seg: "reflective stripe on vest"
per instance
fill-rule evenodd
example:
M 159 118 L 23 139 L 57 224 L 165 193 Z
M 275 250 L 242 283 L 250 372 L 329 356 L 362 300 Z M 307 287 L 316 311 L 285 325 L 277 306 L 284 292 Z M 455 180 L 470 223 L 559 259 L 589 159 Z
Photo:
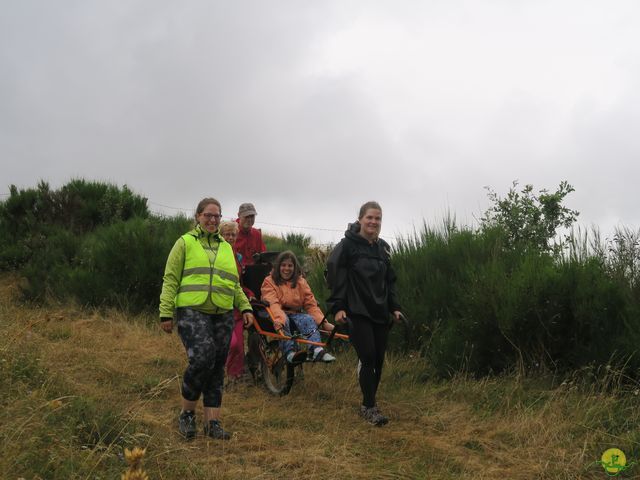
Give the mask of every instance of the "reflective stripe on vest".
M 206 251 L 211 249 L 202 245 L 194 235 L 189 233 L 182 236 L 185 243 L 185 263 L 182 277 L 176 300 L 176 307 L 193 307 L 203 305 L 209 297 L 215 306 L 222 309 L 229 310 L 233 309 L 233 302 L 237 285 L 239 281 L 235 259 L 230 244 L 224 241 L 219 243 L 213 266 L 211 265 L 210 258 Z
M 238 282 L 239 278 L 237 274 L 233 273 L 226 272 L 220 269 L 213 268 L 207 267 L 194 267 L 196 268 L 184 269 L 183 272 L 183 277 L 185 276 L 199 274 L 203 274 L 208 276 L 212 274 L 217 275 L 225 279 L 230 280 L 234 282 Z

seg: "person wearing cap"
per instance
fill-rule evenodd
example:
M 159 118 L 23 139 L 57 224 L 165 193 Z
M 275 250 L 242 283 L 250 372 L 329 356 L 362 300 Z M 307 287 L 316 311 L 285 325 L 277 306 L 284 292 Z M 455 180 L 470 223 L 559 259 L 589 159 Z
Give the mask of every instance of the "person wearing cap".
M 205 435 L 216 439 L 227 440 L 232 436 L 220 425 L 220 414 L 223 391 L 225 364 L 234 325 L 232 309 L 236 308 L 242 312 L 243 321 L 248 328 L 254 321 L 251 305 L 241 287 L 235 257 L 231 245 L 220 236 L 218 229 L 221 217 L 221 206 L 218 200 L 206 197 L 198 203 L 195 215 L 196 226 L 177 240 L 169 254 L 165 269 L 159 308 L 161 329 L 167 333 L 171 333 L 175 322 L 178 334 L 186 350 L 188 365 L 183 375 L 181 387 L 182 409 L 178 419 L 178 431 L 188 440 L 196 437 L 196 422 L 195 411 L 198 400 L 202 397 Z
M 241 262 L 242 266 L 254 264 L 253 254 L 260 253 L 266 251 L 266 247 L 263 241 L 261 231 L 253 227 L 257 213 L 256 209 L 252 203 L 242 203 L 239 208 L 237 222 L 239 226 L 239 230 L 235 245 L 237 253 L 241 254 Z

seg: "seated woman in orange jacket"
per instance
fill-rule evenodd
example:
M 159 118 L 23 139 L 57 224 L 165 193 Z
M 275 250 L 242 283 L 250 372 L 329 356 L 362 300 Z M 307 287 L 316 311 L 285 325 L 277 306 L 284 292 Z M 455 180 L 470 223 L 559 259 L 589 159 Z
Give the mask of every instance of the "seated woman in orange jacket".
M 301 334 L 308 335 L 307 340 L 321 342 L 319 327 L 329 331 L 333 329 L 333 325 L 326 321 L 325 317 L 320 309 L 308 283 L 301 274 L 301 269 L 298 261 L 294 253 L 290 251 L 284 251 L 277 257 L 270 275 L 266 277 L 261 287 L 261 298 L 269 303 L 274 319 L 275 329 L 288 336 L 291 335 L 290 321 L 294 323 Z M 296 342 L 292 340 L 281 341 L 282 348 L 287 361 L 291 363 L 299 362 L 303 354 L 296 354 L 295 350 Z M 336 359 L 321 347 L 313 346 L 309 351 L 310 359 L 314 361 L 332 362 Z

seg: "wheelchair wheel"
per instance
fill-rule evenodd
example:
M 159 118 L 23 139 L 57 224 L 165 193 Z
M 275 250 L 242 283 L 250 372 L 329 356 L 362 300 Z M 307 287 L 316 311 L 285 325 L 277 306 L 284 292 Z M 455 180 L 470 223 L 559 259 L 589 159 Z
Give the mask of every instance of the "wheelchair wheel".
M 278 341 L 273 341 L 269 342 L 263 337 L 260 338 L 261 368 L 262 377 L 268 391 L 276 395 L 285 395 L 289 393 L 294 381 L 295 371 L 295 367 L 287 362 L 283 355 Z

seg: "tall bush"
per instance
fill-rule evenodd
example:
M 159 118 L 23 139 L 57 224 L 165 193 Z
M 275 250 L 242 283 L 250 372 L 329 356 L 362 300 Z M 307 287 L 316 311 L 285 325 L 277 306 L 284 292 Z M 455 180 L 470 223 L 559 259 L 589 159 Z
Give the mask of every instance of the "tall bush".
M 306 235 L 290 232 L 278 237 L 270 235 L 264 235 L 263 239 L 266 245 L 267 251 L 274 251 L 281 252 L 287 250 L 292 251 L 296 256 L 305 270 L 309 269 L 306 259 L 306 253 L 311 242 L 311 237 Z
M 47 182 L 41 181 L 36 188 L 20 190 L 14 185 L 10 185 L 10 196 L 0 204 L 0 262 L 0 270 L 18 269 L 28 265 L 32 258 L 36 261 L 43 244 L 47 241 L 52 229 L 58 231 L 63 228 L 71 235 L 81 236 L 101 226 L 134 218 L 147 218 L 149 214 L 146 198 L 133 193 L 126 185 L 119 187 L 108 184 L 77 179 L 69 182 L 58 190 L 52 190 Z
M 58 289 L 60 296 L 75 297 L 81 304 L 97 306 L 116 306 L 132 312 L 153 311 L 157 309 L 165 263 L 170 249 L 178 238 L 190 228 L 190 221 L 182 217 L 168 218 L 153 218 L 138 218 L 101 227 L 86 237 L 82 243 L 79 253 L 66 273 L 64 285 Z
M 504 248 L 505 234 L 500 228 L 477 230 L 450 228 L 438 231 L 424 226 L 422 232 L 411 240 L 400 241 L 393 256 L 403 307 L 414 322 L 414 338 L 429 362 L 441 376 L 463 370 L 479 375 L 518 367 L 522 370 L 575 368 L 591 364 L 605 364 L 610 361 L 625 363 L 629 371 L 640 368 L 637 351 L 640 340 L 639 302 L 630 283 L 615 278 L 605 262 L 593 257 L 560 261 L 553 254 L 529 248 Z
M 559 228 L 570 228 L 576 220 L 579 213 L 564 206 L 563 201 L 568 194 L 575 190 L 567 181 L 561 182 L 557 190 L 551 193 L 544 189 L 535 194 L 532 185 L 527 185 L 518 193 L 517 188 L 518 182 L 514 181 L 506 197 L 502 198 L 494 191 L 487 186 L 488 196 L 492 204 L 482 217 L 482 228 L 489 228 L 499 227 L 505 231 L 505 248 L 535 249 L 544 252 L 560 253 L 563 241 L 554 242 Z

